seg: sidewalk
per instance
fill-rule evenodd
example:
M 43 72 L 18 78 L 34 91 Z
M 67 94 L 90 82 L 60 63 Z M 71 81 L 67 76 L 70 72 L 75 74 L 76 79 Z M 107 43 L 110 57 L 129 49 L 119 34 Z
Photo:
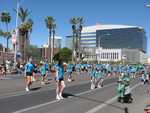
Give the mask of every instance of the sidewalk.
M 127 105 L 128 111 L 128 113 L 144 113 L 144 109 L 146 105 L 150 104 L 150 93 L 149 95 L 148 90 L 150 90 L 150 85 L 141 85 L 133 91 L 133 96 L 134 100 L 132 105 Z
M 127 104 L 116 102 L 118 101 L 116 99 L 113 103 L 109 104 L 105 107 L 99 111 L 95 113 L 144 113 L 144 109 L 146 105 L 150 104 L 150 94 L 148 94 L 147 90 L 149 89 L 150 91 L 150 85 L 141 85 L 137 87 L 132 91 L 133 97 L 133 103 Z

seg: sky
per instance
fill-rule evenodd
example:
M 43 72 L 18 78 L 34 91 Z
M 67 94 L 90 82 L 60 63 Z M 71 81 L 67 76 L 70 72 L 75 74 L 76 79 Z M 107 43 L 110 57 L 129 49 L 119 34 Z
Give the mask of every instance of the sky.
M 20 5 L 21 6 L 25 8 L 28 8 L 31 13 L 30 12 L 30 17 L 34 22 L 32 35 L 31 33 L 31 43 L 39 46 L 40 47 L 47 42 L 48 32 L 44 20 L 47 16 L 51 16 L 55 18 L 57 27 L 56 30 L 56 35 L 64 38 L 66 36 L 71 34 L 71 25 L 69 22 L 70 18 L 75 17 L 81 16 L 84 17 L 85 21 L 84 26 L 86 26 L 95 25 L 96 23 L 103 24 L 119 24 L 123 25 L 140 26 L 144 28 L 146 32 L 146 35 L 148 39 L 148 47 L 147 51 L 149 56 L 150 56 L 150 8 L 147 8 L 143 5 L 146 3 L 150 3 L 150 0 L 21 0 Z M 16 15 L 13 9 L 17 7 L 16 6 L 17 0 L 0 0 L 0 12 L 5 10 L 9 12 L 12 17 L 12 20 L 10 24 L 10 29 L 15 28 L 16 22 L 15 24 Z M 5 28 L 5 26 L 1 23 L 0 28 L 6 29 Z M 0 43 L 5 42 L 7 41 L 0 38 Z

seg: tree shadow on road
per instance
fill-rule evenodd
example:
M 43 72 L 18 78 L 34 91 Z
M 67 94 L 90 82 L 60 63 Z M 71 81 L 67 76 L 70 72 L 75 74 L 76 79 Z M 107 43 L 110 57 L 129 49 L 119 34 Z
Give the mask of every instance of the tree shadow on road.
M 123 111 L 123 113 L 129 113 L 128 108 L 126 107 L 122 107 L 108 103 L 105 103 L 107 102 L 100 100 L 102 101 L 94 99 L 87 97 L 80 96 L 74 95 L 70 93 L 63 93 L 63 97 L 66 98 L 70 97 L 74 97 L 86 100 L 98 103 L 99 104 L 106 104 L 107 106 L 111 106 L 112 107 Z

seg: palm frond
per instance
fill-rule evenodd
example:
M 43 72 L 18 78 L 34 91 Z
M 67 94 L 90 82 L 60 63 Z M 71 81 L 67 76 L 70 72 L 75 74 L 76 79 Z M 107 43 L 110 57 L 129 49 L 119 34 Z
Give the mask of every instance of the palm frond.
M 19 9 L 18 14 L 22 23 L 24 23 L 27 19 L 30 14 L 30 12 L 28 11 L 29 10 L 22 7 L 19 7 Z
M 74 25 L 76 25 L 80 22 L 79 21 L 78 17 L 74 17 L 70 19 L 70 23 Z
M 45 23 L 47 28 L 49 29 L 53 29 L 51 28 L 55 27 L 55 19 L 53 17 L 49 16 L 48 15 L 45 19 Z
M 8 23 L 10 23 L 11 19 L 10 13 L 6 11 L 4 11 L 0 14 L 0 18 L 1 22 Z
M 0 28 L 0 36 L 3 36 L 3 32 Z

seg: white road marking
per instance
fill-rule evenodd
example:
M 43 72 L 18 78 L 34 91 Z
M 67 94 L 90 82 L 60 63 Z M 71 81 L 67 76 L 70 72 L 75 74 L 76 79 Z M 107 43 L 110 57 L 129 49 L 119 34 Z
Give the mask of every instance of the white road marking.
M 48 105 L 52 104 L 59 101 L 60 100 L 55 100 L 53 101 L 52 101 L 45 103 L 34 106 L 20 110 L 13 112 L 14 113 L 20 113 L 25 112 L 30 110 L 35 109 Z
M 8 77 L 3 77 L 5 78 L 1 78 L 1 80 L 9 80 L 14 78 Z
M 43 91 L 47 91 L 47 89 L 42 89 L 37 91 L 31 92 L 33 91 L 29 92 L 26 92 L 25 89 L 24 90 L 12 92 L 4 94 L 2 94 L 0 95 L 0 99 L 2 99 L 12 97 L 21 96 L 29 94 L 37 93 Z M 87 83 L 91 83 L 89 82 L 83 82 L 85 83 L 80 83 L 77 85 L 81 85 Z M 54 90 L 56 89 L 52 87 L 50 90 Z M 68 86 L 71 87 L 73 86 Z
M 2 99 L 12 97 L 25 95 L 24 92 L 26 91 L 16 91 L 14 92 L 8 93 L 0 95 L 0 99 Z
M 36 92 L 46 91 L 46 89 L 42 90 L 40 90 L 33 92 L 27 92 L 24 90 L 12 92 L 4 94 L 2 94 L 0 95 L 0 99 L 2 99 L 12 97 L 21 96 L 29 94 L 38 93 Z M 89 80 L 88 82 L 80 83 L 77 85 L 81 85 L 86 83 L 90 83 Z M 50 89 L 52 90 L 56 89 L 54 88 Z M 96 90 L 98 89 L 95 89 L 92 91 Z M 88 90 L 88 92 L 90 91 L 92 90 Z M 70 87 L 72 87 L 71 85 Z
M 20 113 L 28 111 L 39 108 L 52 104 L 58 102 L 58 100 L 55 100 L 45 103 L 34 106 L 27 108 L 23 109 L 13 112 L 14 113 Z M 98 90 L 108 87 L 112 86 L 113 85 L 117 83 L 111 83 L 113 84 L 109 84 L 105 86 L 102 88 L 98 89 L 98 88 L 93 90 L 89 90 L 75 95 L 76 96 L 78 96 L 88 93 Z M 70 98 L 73 98 L 71 95 Z
M 97 112 L 101 109 L 105 107 L 109 104 L 110 104 L 116 100 L 117 98 L 117 96 L 114 97 L 104 103 L 97 106 L 86 112 L 87 113 L 93 113 Z M 139 86 L 140 84 L 141 83 L 135 85 L 131 88 L 129 89 L 132 90 Z
M 88 93 L 98 90 L 109 87 L 118 83 L 113 83 L 111 84 L 105 85 L 105 86 L 101 88 L 97 88 L 92 90 L 89 90 L 75 95 L 78 96 Z

